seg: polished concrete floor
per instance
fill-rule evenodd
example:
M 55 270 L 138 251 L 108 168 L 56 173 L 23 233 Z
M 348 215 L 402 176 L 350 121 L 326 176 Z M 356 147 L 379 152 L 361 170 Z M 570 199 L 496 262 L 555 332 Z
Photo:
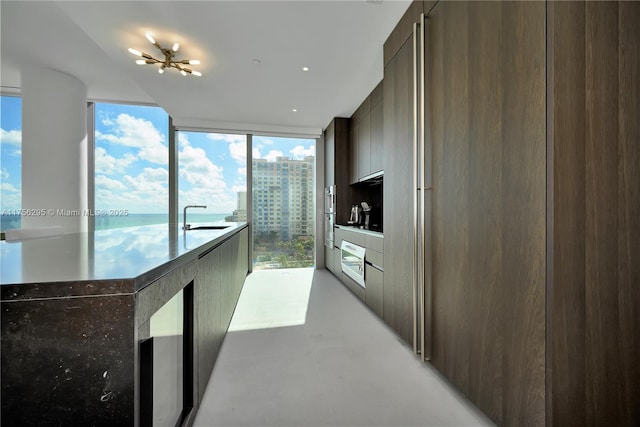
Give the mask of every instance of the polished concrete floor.
M 294 269 L 255 272 L 248 277 L 195 422 L 196 427 L 233 426 L 389 426 L 484 426 L 493 424 L 429 365 L 421 363 L 398 337 L 327 270 Z

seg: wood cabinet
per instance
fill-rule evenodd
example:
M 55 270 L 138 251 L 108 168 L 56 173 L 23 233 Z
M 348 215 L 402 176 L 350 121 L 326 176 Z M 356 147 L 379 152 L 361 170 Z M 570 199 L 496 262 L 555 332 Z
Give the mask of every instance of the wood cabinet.
M 383 171 L 384 167 L 383 162 L 384 151 L 383 142 L 383 87 L 384 81 L 381 81 L 373 91 L 370 97 L 371 98 L 370 117 L 370 165 L 369 174 Z
M 423 325 L 432 342 L 431 363 L 500 426 L 634 425 L 640 421 L 640 371 L 634 361 L 640 354 L 640 343 L 635 332 L 640 324 L 640 264 L 629 261 L 640 257 L 640 148 L 638 72 L 640 61 L 640 2 L 515 2 L 414 2 L 384 45 L 384 154 L 385 187 L 394 190 L 385 192 L 385 268 L 383 318 L 410 341 L 411 280 L 404 272 L 413 272 L 411 241 L 411 185 L 403 171 L 413 160 L 404 154 L 411 140 L 412 114 L 411 23 L 417 22 L 421 7 L 426 15 L 426 143 L 431 154 L 431 188 L 432 252 L 429 258 L 431 291 L 426 297 L 432 313 Z
M 548 424 L 561 426 L 638 425 L 640 421 L 640 335 L 638 331 L 640 323 L 640 241 L 640 89 L 640 2 L 548 2 L 547 7 L 548 120 L 547 163 L 547 205 L 551 207 L 547 227 L 548 262 L 547 301 L 547 400 L 549 404 Z
M 197 270 L 195 279 L 194 304 L 197 354 L 198 360 L 198 371 L 195 385 L 201 399 L 205 391 L 221 346 L 227 331 L 248 271 L 248 230 L 247 228 L 208 252 L 200 256 L 197 262 Z
M 349 138 L 351 162 L 349 171 L 350 181 L 353 184 L 358 183 L 370 175 L 383 170 L 382 159 L 382 141 L 383 137 L 382 132 L 383 128 L 382 119 L 382 82 L 380 82 L 368 97 L 361 104 L 351 117 Z
M 383 238 L 379 238 L 371 239 L 367 236 L 365 275 L 366 285 L 365 302 L 368 307 L 381 318 L 383 317 L 384 271 L 384 254 L 375 249 L 381 248 L 383 243 Z
M 325 157 L 325 186 L 335 185 L 335 199 L 336 224 L 346 224 L 349 218 L 350 208 L 354 200 L 352 188 L 350 186 L 350 178 L 348 174 L 350 166 L 349 122 L 349 118 L 334 118 L 325 130 L 324 135 Z
M 335 269 L 334 248 L 331 248 L 324 246 L 325 260 L 325 265 L 327 269 L 335 274 Z
M 384 247 L 384 239 L 382 235 L 375 235 L 371 233 L 355 230 L 350 230 L 342 228 L 336 228 L 335 238 L 334 261 L 334 268 L 333 273 L 340 280 L 373 311 L 382 318 L 383 314 L 384 257 L 383 253 Z M 363 288 L 354 281 L 348 276 L 342 273 L 341 266 L 340 246 L 343 240 L 353 243 L 366 249 L 365 262 L 365 276 L 366 288 Z
M 385 265 L 385 277 L 391 279 L 385 281 L 383 296 L 383 319 L 408 343 L 412 343 L 413 335 L 413 294 L 412 285 L 414 268 L 413 227 L 413 181 L 412 177 L 413 151 L 413 42 L 411 38 L 406 38 L 396 54 L 389 61 L 384 68 L 383 103 L 383 118 L 385 187 L 383 213 L 385 237 L 384 241 Z
M 432 296 L 433 314 L 427 328 L 431 333 L 433 346 L 432 363 L 484 412 L 500 425 L 515 426 L 543 425 L 545 421 L 545 177 L 545 4 L 537 2 L 440 2 L 427 17 L 427 117 L 429 142 L 432 146 L 433 214 Z

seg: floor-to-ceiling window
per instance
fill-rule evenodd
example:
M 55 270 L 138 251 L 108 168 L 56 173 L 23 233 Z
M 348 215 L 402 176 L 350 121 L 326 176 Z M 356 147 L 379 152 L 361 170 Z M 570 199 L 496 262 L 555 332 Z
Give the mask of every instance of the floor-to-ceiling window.
M 21 164 L 22 156 L 21 150 L 22 130 L 22 98 L 13 96 L 0 96 L 0 200 L 1 218 L 0 227 L 1 231 L 14 228 L 21 228 L 21 217 L 20 210 L 22 205 L 21 198 L 21 174 L 22 168 Z
M 254 136 L 252 147 L 252 186 L 253 266 L 254 270 L 267 269 L 309 267 L 314 265 L 315 211 L 314 205 L 315 171 L 315 139 L 306 139 Z
M 125 104 L 96 103 L 95 108 L 95 230 L 141 225 L 166 223 L 168 219 L 169 181 L 168 165 L 169 161 L 168 146 L 169 118 L 167 113 L 160 107 Z
M 191 224 L 201 222 L 207 224 L 234 221 L 247 221 L 246 192 L 246 135 L 178 131 L 176 139 L 178 144 L 178 167 L 179 171 L 178 184 L 179 191 L 178 196 L 179 219 L 182 223 L 184 206 L 191 205 L 206 206 L 206 208 L 192 208 L 187 213 L 187 222 Z

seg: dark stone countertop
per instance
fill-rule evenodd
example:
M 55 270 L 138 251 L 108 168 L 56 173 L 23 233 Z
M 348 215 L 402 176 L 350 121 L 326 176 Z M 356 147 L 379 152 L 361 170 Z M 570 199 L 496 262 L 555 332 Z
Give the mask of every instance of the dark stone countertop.
M 224 224 L 230 227 L 220 230 L 197 230 L 181 231 L 181 225 L 170 224 L 153 225 L 67 234 L 51 237 L 26 240 L 19 242 L 0 242 L 0 299 L 4 301 L 39 298 L 52 298 L 86 295 L 98 295 L 136 292 L 180 265 L 197 258 L 201 254 L 215 247 L 247 226 L 245 222 Z

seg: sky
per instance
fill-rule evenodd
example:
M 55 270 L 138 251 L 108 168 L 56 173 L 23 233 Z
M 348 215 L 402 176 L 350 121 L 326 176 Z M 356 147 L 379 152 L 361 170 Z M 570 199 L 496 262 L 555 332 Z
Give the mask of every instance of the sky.
M 97 103 L 95 110 L 95 208 L 103 210 L 115 209 L 126 210 L 130 213 L 167 213 L 168 206 L 168 116 L 160 107 Z M 203 204 L 209 207 L 198 213 L 221 213 L 230 214 L 237 206 L 237 191 L 246 191 L 246 136 L 242 135 L 195 132 L 178 132 L 177 138 L 179 154 L 179 208 L 187 204 Z M 20 195 L 21 181 L 20 172 L 21 148 L 20 97 L 1 97 L 2 105 L 0 121 L 1 133 L 0 141 L 1 167 L 1 205 L 3 210 L 20 208 Z M 299 160 L 308 155 L 315 155 L 315 140 L 253 136 L 253 158 L 263 158 L 274 161 L 279 155 Z

